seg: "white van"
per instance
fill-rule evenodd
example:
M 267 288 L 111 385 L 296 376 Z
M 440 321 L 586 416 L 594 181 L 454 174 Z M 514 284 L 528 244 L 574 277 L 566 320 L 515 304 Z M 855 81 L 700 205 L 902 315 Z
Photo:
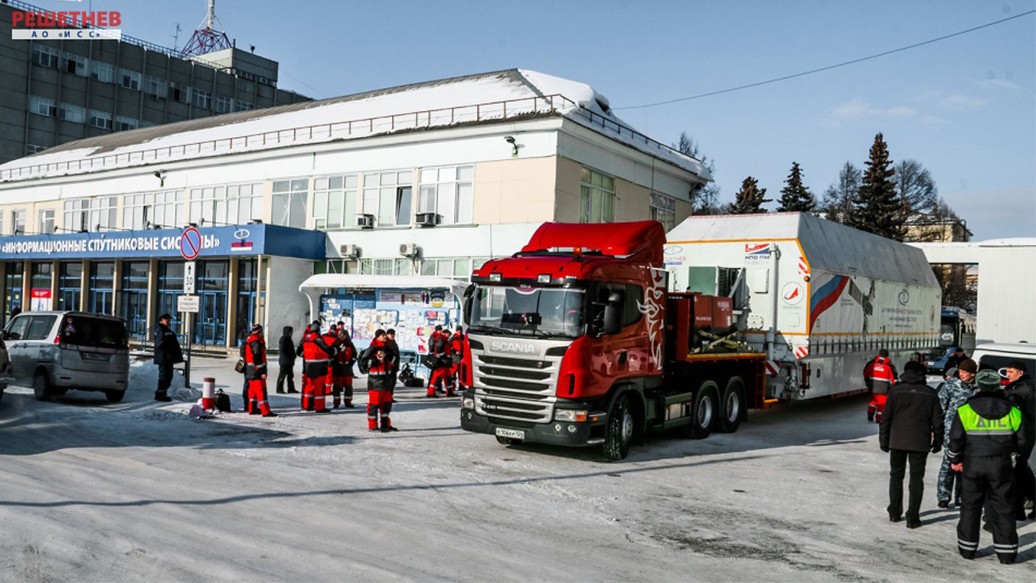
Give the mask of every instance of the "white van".
M 1027 373 L 1031 376 L 1036 376 L 1036 344 L 1022 343 L 990 343 L 988 344 L 981 344 L 976 347 L 971 357 L 978 365 L 979 370 L 987 369 L 996 370 L 1005 378 L 1004 370 L 1010 361 L 1021 361 L 1026 367 Z
M 72 389 L 103 392 L 109 402 L 121 402 L 128 385 L 129 364 L 128 336 L 122 319 L 106 315 L 90 313 L 41 311 L 23 313 L 12 319 L 2 333 L 7 345 L 12 374 L 16 384 L 33 387 L 36 399 L 43 401 Z

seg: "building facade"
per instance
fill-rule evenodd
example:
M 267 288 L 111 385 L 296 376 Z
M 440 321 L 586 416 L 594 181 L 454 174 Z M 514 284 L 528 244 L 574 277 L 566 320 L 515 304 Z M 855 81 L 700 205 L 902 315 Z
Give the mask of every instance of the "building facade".
M 310 98 L 277 88 L 278 63 L 234 48 L 189 59 L 181 58 L 176 51 L 124 35 L 123 40 L 12 40 L 12 16 L 15 11 L 42 12 L 40 8 L 15 0 L 0 2 L 0 76 L 5 80 L 0 86 L 0 164 L 71 141 L 184 120 L 305 101 Z
M 196 342 L 232 347 L 249 321 L 258 321 L 276 330 L 287 324 L 299 329 L 314 316 L 298 286 L 311 275 L 325 273 L 432 276 L 464 279 L 487 259 L 517 252 L 541 223 L 658 220 L 670 228 L 690 214 L 692 194 L 710 179 L 702 164 L 632 129 L 612 114 L 605 98 L 585 85 L 530 71 L 510 70 L 411 85 L 338 98 L 168 125 L 76 142 L 0 166 L 0 239 L 5 319 L 14 307 L 32 308 L 32 295 L 50 297 L 50 305 L 113 313 L 127 319 L 131 334 L 142 335 L 182 292 L 181 236 L 191 224 L 206 238 L 196 266 L 202 313 L 192 331 Z M 38 297 L 36 307 L 49 305 Z

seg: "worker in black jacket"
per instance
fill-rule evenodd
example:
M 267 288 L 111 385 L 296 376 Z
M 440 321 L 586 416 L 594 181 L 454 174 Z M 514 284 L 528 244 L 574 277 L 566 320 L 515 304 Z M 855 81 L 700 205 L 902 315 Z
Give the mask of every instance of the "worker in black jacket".
M 167 393 L 173 377 L 173 365 L 184 362 L 181 349 L 175 332 L 170 329 L 171 315 L 163 313 L 159 318 L 159 322 L 155 332 L 154 355 L 154 361 L 159 370 L 157 389 L 154 397 L 156 401 L 168 402 L 172 400 Z
M 1014 473 L 1011 463 L 1012 456 L 1029 446 L 1022 430 L 1022 412 L 1013 406 L 1000 389 L 1000 378 L 997 372 L 983 369 L 976 376 L 976 385 L 980 392 L 972 397 L 959 409 L 951 427 L 948 454 L 952 462 L 951 468 L 963 474 L 962 506 L 957 531 L 959 553 L 966 559 L 973 559 L 979 546 L 980 523 L 984 503 L 988 500 L 988 521 L 992 528 L 994 548 L 1001 563 L 1010 564 L 1016 560 L 1018 548 L 1018 538 L 1012 505 Z
M 1022 416 L 1022 431 L 1025 435 L 1027 446 L 1019 451 L 1019 457 L 1015 466 L 1014 487 L 1015 494 L 1014 507 L 1016 520 L 1032 519 L 1036 517 L 1036 508 L 1026 517 L 1024 510 L 1025 498 L 1036 495 L 1036 477 L 1028 463 L 1036 441 L 1036 393 L 1032 377 L 1028 375 L 1025 364 L 1020 361 L 1010 361 L 1006 367 L 1007 379 L 1009 383 L 1004 389 L 1004 393 L 1014 406 L 1020 409 Z
M 912 360 L 906 365 L 899 384 L 895 385 L 889 392 L 879 430 L 879 441 L 881 450 L 890 453 L 889 517 L 892 522 L 902 521 L 903 503 L 903 481 L 908 460 L 910 465 L 909 498 L 906 514 L 907 527 L 912 529 L 921 526 L 919 512 L 923 494 L 923 483 L 927 454 L 941 451 L 944 432 L 944 418 L 937 393 L 926 384 L 923 365 Z
M 294 372 L 293 368 L 296 357 L 295 346 L 292 339 L 293 327 L 289 326 L 285 326 L 282 331 L 282 336 L 279 340 L 279 351 L 278 358 L 279 372 L 276 385 L 276 393 L 285 393 L 285 380 L 287 383 L 287 393 L 298 393 L 295 387 L 294 380 Z

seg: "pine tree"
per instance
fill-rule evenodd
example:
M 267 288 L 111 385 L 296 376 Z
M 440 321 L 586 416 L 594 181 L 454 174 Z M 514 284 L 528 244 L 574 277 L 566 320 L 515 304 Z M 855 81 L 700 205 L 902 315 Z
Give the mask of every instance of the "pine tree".
M 850 226 L 894 240 L 902 241 L 905 234 L 901 201 L 893 177 L 895 173 L 883 135 L 878 133 L 870 150 L 870 157 L 866 164 L 862 182 L 853 206 L 848 222 Z
M 735 201 L 728 209 L 728 214 L 755 214 L 768 212 L 761 205 L 767 202 L 771 202 L 771 199 L 765 199 L 766 188 L 758 188 L 758 180 L 750 176 L 744 180 L 740 189 L 735 195 Z
M 779 212 L 798 212 L 811 213 L 816 210 L 817 204 L 815 197 L 803 183 L 800 166 L 797 162 L 793 162 L 793 166 L 784 187 L 781 191 L 780 205 L 777 210 Z

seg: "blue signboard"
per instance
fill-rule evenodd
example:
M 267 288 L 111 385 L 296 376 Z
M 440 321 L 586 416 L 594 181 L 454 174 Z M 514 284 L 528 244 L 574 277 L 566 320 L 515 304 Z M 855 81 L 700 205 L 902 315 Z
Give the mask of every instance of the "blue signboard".
M 156 258 L 181 256 L 180 246 L 184 231 L 179 229 L 114 231 L 100 232 L 0 237 L 0 259 L 33 259 Z M 191 242 L 200 246 L 199 258 L 239 255 L 270 255 L 315 260 L 326 259 L 326 236 L 323 232 L 260 224 L 197 228 L 200 235 Z

